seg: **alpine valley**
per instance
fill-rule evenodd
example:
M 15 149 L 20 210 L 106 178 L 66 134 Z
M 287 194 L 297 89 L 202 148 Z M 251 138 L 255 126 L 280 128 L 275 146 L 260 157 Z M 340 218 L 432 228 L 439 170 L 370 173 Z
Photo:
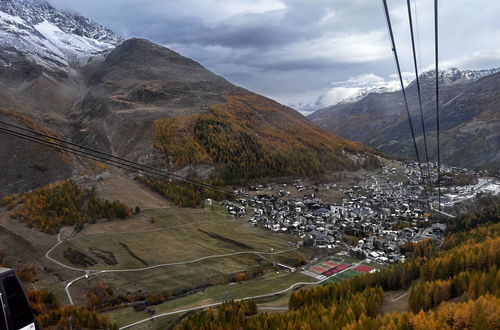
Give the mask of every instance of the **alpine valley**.
M 451 165 L 471 168 L 498 169 L 500 165 L 500 111 L 500 69 L 474 71 L 454 69 L 441 71 L 439 76 L 440 92 L 440 119 L 442 160 Z M 358 97 L 339 104 L 321 109 L 308 116 L 311 121 L 328 130 L 345 138 L 365 143 L 392 155 L 415 158 L 415 152 L 401 90 L 375 93 L 364 90 Z M 426 72 L 420 75 L 424 120 L 431 160 L 436 160 L 436 108 L 434 72 Z M 424 157 L 424 145 L 416 82 L 412 81 L 406 88 L 411 115 L 419 145 L 420 155 Z
M 108 29 L 82 16 L 60 12 L 44 2 L 30 2 L 22 0 L 0 0 L 0 115 L 3 120 L 23 125 L 122 156 L 174 170 L 181 170 L 187 166 L 199 171 L 201 176 L 213 175 L 229 182 L 269 177 L 315 176 L 331 168 L 336 170 L 354 168 L 357 163 L 348 155 L 375 151 L 369 147 L 337 137 L 312 124 L 297 112 L 272 100 L 234 85 L 195 62 L 171 50 L 142 39 L 124 40 Z M 0 180 L 0 193 L 19 193 L 73 175 L 82 166 L 77 159 L 70 160 L 64 155 L 37 149 L 28 157 L 26 152 L 33 145 L 8 137 L 3 137 L 6 141 L 0 147 L 3 155 L 0 164 L 6 173 Z M 47 171 L 37 171 L 37 164 L 43 164 Z
M 290 107 L 236 85 L 176 51 L 142 38 L 125 39 L 89 18 L 50 5 L 65 2 L 56 0 L 0 0 L 0 329 L 50 329 L 497 329 L 500 312 L 500 202 L 500 180 L 495 172 L 499 167 L 499 72 L 450 70 L 441 73 L 442 147 L 445 164 L 428 163 L 426 174 L 413 157 L 400 92 L 381 85 L 375 90 L 363 90 L 342 103 L 315 113 L 308 119 Z M 127 10 L 149 21 L 151 16 L 126 7 L 143 6 L 152 11 L 166 5 L 187 6 L 190 14 L 212 2 L 229 13 L 240 5 L 258 11 L 269 6 L 268 1 L 136 1 L 113 1 L 113 17 L 126 18 Z M 421 75 L 429 146 L 435 146 L 434 80 L 431 72 Z M 302 11 L 294 19 L 303 20 L 302 6 L 327 13 L 324 1 L 276 1 Z M 239 45 L 275 41 L 259 32 L 248 39 L 235 34 Z M 415 83 L 407 87 L 418 132 Z M 112 1 L 71 2 L 101 10 Z M 244 13 L 235 16 L 251 28 Z M 352 2 L 329 1 L 340 8 Z M 326 20 L 337 19 L 337 11 L 328 13 Z M 168 20 L 160 29 L 182 22 Z M 259 71 L 258 82 L 269 81 Z M 164 11 L 165 17 L 174 17 L 176 12 Z M 282 67 L 301 67 L 293 61 Z M 212 31 L 195 35 L 202 39 Z M 194 21 L 186 17 L 190 30 Z

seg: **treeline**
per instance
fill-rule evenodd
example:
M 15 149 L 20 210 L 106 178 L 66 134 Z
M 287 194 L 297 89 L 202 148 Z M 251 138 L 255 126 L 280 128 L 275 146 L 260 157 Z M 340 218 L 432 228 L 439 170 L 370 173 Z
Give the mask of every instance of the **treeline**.
M 226 103 L 211 106 L 208 113 L 158 120 L 155 124 L 155 147 L 166 153 L 173 168 L 181 168 L 190 164 L 211 164 L 217 167 L 217 176 L 227 184 L 243 184 L 259 179 L 273 177 L 317 177 L 331 170 L 356 170 L 362 166 L 366 168 L 377 168 L 379 164 L 375 157 L 369 158 L 362 164 L 358 164 L 345 155 L 344 151 L 359 154 L 376 152 L 370 148 L 335 136 L 312 125 L 286 107 L 264 97 L 249 93 L 240 95 L 225 96 Z
M 135 179 L 171 201 L 176 205 L 182 207 L 195 207 L 200 206 L 205 199 L 209 198 L 220 201 L 228 197 L 223 193 L 201 188 L 185 183 L 180 185 L 165 181 L 154 180 L 143 176 L 137 176 Z
M 499 223 L 500 221 L 500 204 L 497 200 L 497 202 L 482 209 L 466 215 L 461 216 L 456 219 L 449 220 L 447 224 L 448 225 L 447 230 L 449 233 L 453 233 L 471 230 L 479 226 L 483 225 Z
M 488 226 L 484 226 L 465 232 L 449 233 L 445 238 L 441 246 L 442 249 L 447 250 L 459 245 L 467 243 L 477 243 L 484 242 L 485 240 L 494 238 L 500 236 L 500 223 L 496 223 Z
M 154 305 L 159 304 L 174 297 L 174 291 L 170 290 L 154 292 L 145 292 L 141 291 L 124 294 L 120 294 L 117 290 L 99 279 L 91 284 L 87 285 L 85 289 L 86 295 L 85 305 L 91 308 L 94 308 L 98 310 L 107 310 L 125 306 L 138 302 L 145 302 L 145 305 Z
M 434 241 L 430 240 L 405 245 L 404 249 L 410 257 L 405 263 L 393 265 L 377 272 L 344 280 L 335 284 L 330 284 L 293 292 L 289 301 L 289 312 L 282 314 L 261 314 L 255 317 L 247 317 L 239 328 L 258 329 L 377 329 L 381 328 L 396 329 L 432 329 L 497 328 L 500 311 L 500 303 L 498 299 L 500 292 L 500 250 L 499 223 L 490 224 L 497 215 L 484 211 L 470 216 L 457 219 L 456 225 L 451 227 L 442 247 Z M 412 312 L 398 313 L 380 315 L 384 294 L 388 290 L 405 290 L 410 288 L 409 303 Z M 474 225 L 489 224 L 464 233 L 463 229 Z M 468 302 L 457 304 L 445 303 L 453 298 Z M 208 320 L 202 318 L 201 323 L 205 329 L 211 328 Z M 224 325 L 213 329 L 227 329 Z M 438 306 L 437 310 L 425 312 Z M 475 220 L 469 223 L 470 218 Z
M 219 274 L 199 283 L 195 286 L 190 286 L 178 287 L 170 289 L 166 289 L 161 291 L 144 291 L 140 290 L 135 292 L 122 293 L 118 290 L 105 282 L 100 280 L 93 281 L 85 286 L 85 290 L 86 294 L 85 305 L 98 310 L 109 310 L 131 305 L 134 303 L 144 304 L 144 306 L 156 305 L 164 302 L 170 300 L 185 296 L 212 286 L 222 285 L 230 283 L 234 283 L 251 280 L 253 278 L 264 274 L 264 268 L 260 268 L 253 272 L 248 270 L 227 274 Z
M 439 248 L 435 241 L 431 239 L 427 239 L 417 242 L 405 242 L 401 247 L 399 251 L 409 257 L 415 258 L 418 257 L 430 257 L 439 251 Z
M 253 300 L 247 300 L 249 301 L 226 302 L 219 306 L 215 309 L 211 308 L 205 311 L 195 314 L 187 319 L 186 321 L 181 322 L 174 327 L 174 330 L 210 329 L 216 330 L 217 329 L 242 329 L 245 325 L 246 317 L 257 314 L 257 303 Z
M 69 306 L 60 306 L 53 293 L 41 290 L 26 290 L 33 309 L 37 322 L 41 328 L 45 328 L 66 329 L 70 328 L 107 329 L 119 329 L 116 325 L 110 323 L 108 319 L 100 314 L 94 309 L 85 307 Z
M 362 317 L 374 317 L 380 312 L 383 302 L 384 292 L 379 286 L 375 288 L 369 288 L 360 292 L 348 295 L 338 300 L 332 297 L 331 303 L 325 304 L 321 303 L 309 304 L 282 314 L 269 314 L 265 313 L 253 318 L 248 318 L 246 327 L 252 329 L 340 329 Z
M 97 220 L 103 218 L 119 218 L 123 219 L 130 215 L 131 211 L 127 206 L 117 200 L 112 202 L 98 198 L 94 189 L 81 189 L 72 180 L 67 180 L 37 190 L 28 194 L 16 196 L 10 196 L 2 200 L 2 205 L 7 206 L 11 209 L 17 205 L 21 204 L 15 211 L 12 216 L 25 222 L 28 227 L 34 227 L 46 233 L 53 234 L 57 233 L 62 226 L 75 226 L 82 229 L 84 223 L 93 223 Z
M 479 297 L 479 299 L 461 303 L 449 303 L 440 305 L 436 310 L 427 312 L 427 313 L 422 310 L 417 314 L 409 312 L 393 313 L 389 313 L 372 318 L 361 318 L 357 321 L 346 326 L 345 330 L 397 329 L 405 330 L 413 329 L 417 330 L 438 329 L 476 329 L 480 330 L 491 329 L 498 329 L 498 322 L 500 310 L 500 299 L 489 295 Z
M 380 312 L 384 296 L 382 288 L 370 288 L 361 292 L 341 298 L 337 303 L 328 305 L 320 304 L 313 304 L 292 310 L 284 314 L 272 314 L 264 313 L 254 317 L 247 317 L 253 313 L 247 313 L 246 302 L 239 301 L 224 304 L 215 311 L 211 309 L 196 314 L 179 323 L 174 329 L 178 330 L 197 329 L 311 329 L 340 329 L 344 326 L 359 319 L 362 315 L 375 316 Z M 255 306 L 255 313 L 258 307 Z
M 411 290 L 409 298 L 410 307 L 415 314 L 421 310 L 425 311 L 438 306 L 442 301 L 447 301 L 454 298 L 461 297 L 468 300 L 475 299 L 483 295 L 490 294 L 500 298 L 500 271 L 494 266 L 487 271 L 469 271 L 463 272 L 444 280 L 425 281 L 417 283 Z
M 471 174 L 459 173 L 456 174 L 451 172 L 445 172 L 441 174 L 442 176 L 442 181 L 444 186 L 447 187 L 459 186 L 472 185 L 477 184 L 478 180 L 477 176 Z

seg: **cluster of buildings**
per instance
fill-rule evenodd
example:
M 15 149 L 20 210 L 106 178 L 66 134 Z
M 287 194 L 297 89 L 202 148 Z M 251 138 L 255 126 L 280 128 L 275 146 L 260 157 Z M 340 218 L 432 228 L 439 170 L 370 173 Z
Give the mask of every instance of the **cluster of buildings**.
M 382 168 L 379 175 L 360 178 L 358 182 L 347 187 L 343 186 L 321 184 L 304 187 L 299 180 L 290 185 L 283 185 L 283 189 L 278 191 L 270 187 L 259 186 L 253 187 L 257 194 L 252 197 L 239 199 L 240 206 L 233 204 L 225 204 L 229 214 L 244 215 L 247 208 L 251 214 L 249 222 L 275 232 L 280 232 L 298 236 L 304 244 L 332 250 L 381 263 L 399 262 L 404 257 L 399 253 L 401 245 L 408 241 L 416 241 L 426 238 L 441 238 L 444 233 L 444 226 L 432 223 L 424 211 L 426 205 L 419 179 L 419 173 L 417 164 L 410 162 L 404 166 L 404 180 L 394 180 L 394 176 L 401 175 L 401 169 L 386 167 Z M 332 189 L 342 192 L 344 196 L 342 202 L 335 205 L 324 202 L 312 192 L 296 198 L 289 198 L 291 189 L 313 191 Z M 397 226 L 403 222 L 405 226 Z
M 404 260 L 404 256 L 400 253 L 402 245 L 410 241 L 418 241 L 429 238 L 441 239 L 445 232 L 445 225 L 432 222 L 426 200 L 426 196 L 422 185 L 419 165 L 413 161 L 404 161 L 404 167 L 397 168 L 388 166 L 381 168 L 378 174 L 358 178 L 347 184 L 319 184 L 306 186 L 299 179 L 290 185 L 276 187 L 260 185 L 249 187 L 256 194 L 240 200 L 236 203 L 226 203 L 225 206 L 229 214 L 240 216 L 250 213 L 249 222 L 263 227 L 271 231 L 285 233 L 299 237 L 303 244 L 329 249 L 339 254 L 348 254 L 358 258 L 381 263 L 390 263 Z M 499 181 L 494 178 L 487 179 L 479 178 L 477 183 L 467 186 L 447 188 L 442 196 L 442 202 L 445 206 L 464 198 L 471 198 L 481 191 L 498 194 L 500 190 Z M 341 192 L 344 196 L 341 202 L 334 204 L 323 202 L 317 195 L 316 191 L 329 189 Z M 473 171 L 448 167 L 442 167 L 443 172 L 459 174 L 480 175 Z M 298 192 L 307 191 L 301 197 L 291 198 L 293 189 Z M 246 193 L 242 187 L 237 193 Z

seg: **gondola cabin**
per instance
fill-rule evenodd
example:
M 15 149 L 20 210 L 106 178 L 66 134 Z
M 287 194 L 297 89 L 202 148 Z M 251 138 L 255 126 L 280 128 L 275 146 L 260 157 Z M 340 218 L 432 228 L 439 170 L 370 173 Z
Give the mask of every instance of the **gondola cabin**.
M 0 330 L 32 330 L 36 329 L 34 317 L 26 294 L 14 270 L 0 267 Z

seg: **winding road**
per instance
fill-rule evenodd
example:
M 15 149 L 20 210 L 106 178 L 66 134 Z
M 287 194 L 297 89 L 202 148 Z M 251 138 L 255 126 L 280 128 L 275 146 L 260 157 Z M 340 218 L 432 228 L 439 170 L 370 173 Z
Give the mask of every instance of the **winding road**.
M 109 273 L 130 272 L 146 271 L 159 268 L 180 265 L 196 263 L 204 260 L 229 257 L 240 255 L 247 255 L 252 254 L 269 261 L 264 255 L 270 256 L 285 253 L 299 249 L 299 246 L 289 249 L 271 252 L 245 251 L 236 252 L 224 254 L 211 255 L 185 261 L 160 264 L 141 268 L 119 269 L 105 269 L 89 270 L 70 266 L 51 257 L 50 254 L 71 235 L 63 239 L 60 232 L 58 235 L 58 242 L 50 249 L 46 252 L 45 257 L 55 263 L 62 267 L 70 270 L 83 272 L 84 275 L 77 277 L 70 281 L 65 286 L 65 290 L 70 304 L 74 304 L 69 288 L 77 281 L 101 274 Z M 156 315 L 130 324 L 122 327 L 119 329 L 126 329 L 148 321 L 154 320 L 161 317 L 198 310 L 221 305 L 223 301 L 215 303 L 177 310 Z M 318 281 L 312 282 L 298 282 L 285 289 L 272 293 L 235 299 L 235 301 L 240 301 L 270 297 L 282 294 L 292 290 L 297 286 L 308 285 L 318 285 L 330 278 L 328 277 Z M 355 266 L 354 265 L 334 275 L 339 274 Z M 277 308 L 281 310 L 285 310 L 286 308 Z M 272 309 L 278 309 L 276 308 L 269 308 Z
M 167 263 L 151 266 L 139 268 L 121 269 L 104 269 L 90 270 L 69 266 L 51 257 L 50 253 L 66 240 L 61 239 L 61 232 L 58 235 L 58 243 L 46 252 L 45 257 L 55 263 L 64 268 L 85 273 L 85 274 L 72 280 L 66 284 L 65 289 L 70 304 L 74 304 L 71 294 L 69 291 L 70 286 L 81 279 L 87 278 L 101 274 L 108 273 L 131 272 L 146 271 L 154 269 L 172 266 L 190 264 L 210 259 L 229 257 L 233 256 L 253 254 L 267 260 L 270 260 L 261 255 L 272 255 L 285 253 L 299 249 L 299 246 L 289 249 L 272 252 L 244 251 L 236 252 L 224 254 L 210 255 L 186 261 Z
M 217 302 L 213 303 L 184 309 L 177 310 L 156 315 L 133 323 L 124 326 L 119 328 L 119 330 L 126 329 L 130 328 L 145 322 L 154 320 L 158 318 L 176 314 L 199 310 L 211 307 L 219 306 L 225 302 Z M 283 290 L 267 294 L 252 296 L 238 299 L 234 299 L 234 301 L 242 301 L 269 297 L 282 294 L 294 289 L 295 287 L 303 285 L 315 285 L 320 284 L 328 279 L 332 277 L 332 276 L 315 282 L 298 282 L 293 284 L 289 287 Z M 264 309 L 281 310 L 288 310 L 287 308 L 272 307 Z M 335 276 L 356 266 L 358 264 L 355 264 L 350 267 L 343 270 L 333 276 Z

